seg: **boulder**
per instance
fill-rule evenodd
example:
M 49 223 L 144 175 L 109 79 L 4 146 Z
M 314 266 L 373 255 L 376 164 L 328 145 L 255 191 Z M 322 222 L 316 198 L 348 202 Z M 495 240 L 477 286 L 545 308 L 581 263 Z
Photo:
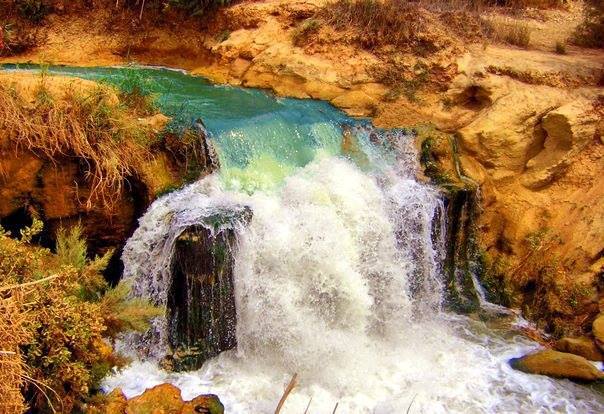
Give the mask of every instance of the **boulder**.
M 180 414 L 224 414 L 224 407 L 222 403 L 216 395 L 212 394 L 208 394 L 199 396 L 190 401 L 186 402 Z
M 603 354 L 592 339 L 584 336 L 575 338 L 565 337 L 556 342 L 554 346 L 557 351 L 570 353 L 581 356 L 592 361 L 600 361 L 604 360 L 604 356 Z
M 171 278 L 167 301 L 169 341 L 173 350 L 171 365 L 172 370 L 188 370 L 200 368 L 204 361 L 236 346 L 236 315 L 233 276 L 234 268 L 234 250 L 236 243 L 236 229 L 238 225 L 245 224 L 251 219 L 252 211 L 245 206 L 238 209 L 219 211 L 204 218 L 202 223 L 185 229 L 176 240 L 171 265 Z
M 594 321 L 592 325 L 592 331 L 595 337 L 595 341 L 596 345 L 600 348 L 600 350 L 604 351 L 604 313 L 600 313 Z
M 599 370 L 586 359 L 580 356 L 562 352 L 546 349 L 547 350 L 538 351 L 520 358 L 514 358 L 509 361 L 512 368 L 527 373 L 545 375 L 556 378 L 565 378 L 578 381 L 592 381 L 604 379 L 604 373 Z
M 184 403 L 181 397 L 180 389 L 171 384 L 161 384 L 145 391 L 143 394 L 128 401 L 125 413 L 128 414 L 179 414 L 182 410 Z
M 337 107 L 345 109 L 350 115 L 357 116 L 366 116 L 372 114 L 378 101 L 373 97 L 361 90 L 351 90 L 353 91 L 348 91 L 332 100 L 331 103 Z
M 119 389 L 114 390 L 108 397 L 108 401 L 103 412 L 106 414 L 211 414 L 224 414 L 224 406 L 216 395 L 211 394 L 201 395 L 188 402 L 183 401 L 179 389 L 173 385 L 164 383 L 147 390 L 141 395 L 127 401 Z
M 116 388 L 108 395 L 102 412 L 105 414 L 122 414 L 125 412 L 127 405 L 127 401 L 121 389 Z

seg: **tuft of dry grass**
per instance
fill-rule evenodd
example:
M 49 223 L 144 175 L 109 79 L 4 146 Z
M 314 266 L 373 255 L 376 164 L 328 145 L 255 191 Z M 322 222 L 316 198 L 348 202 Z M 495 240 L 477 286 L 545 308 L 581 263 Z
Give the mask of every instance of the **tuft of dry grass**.
M 353 32 L 353 40 L 359 43 L 364 47 L 370 49 L 385 45 L 408 46 L 416 43 L 420 40 L 417 35 L 425 30 L 426 20 L 421 13 L 417 13 L 417 8 L 405 0 L 337 0 L 327 4 L 318 11 L 317 17 L 332 26 L 337 30 L 349 30 Z
M 555 47 L 555 51 L 557 54 L 561 54 L 563 55 L 567 53 L 566 50 L 566 44 L 565 42 L 557 41 Z
M 80 159 L 83 176 L 91 185 L 91 190 L 86 199 L 87 206 L 91 206 L 93 201 L 100 201 L 109 207 L 121 192 L 129 177 L 138 176 L 144 164 L 152 159 L 151 147 L 157 134 L 137 120 L 137 110 L 118 103 L 114 91 L 107 86 L 99 86 L 89 91 L 78 91 L 74 88 L 67 88 L 62 97 L 52 93 L 46 84 L 47 78 L 42 75 L 34 93 L 34 102 L 23 96 L 15 85 L 0 85 L 0 140 L 8 140 L 19 150 L 27 149 L 54 162 L 63 157 Z
M 487 33 L 493 40 L 506 43 L 523 48 L 527 48 L 530 44 L 531 33 L 531 29 L 527 22 L 521 20 L 511 19 L 507 19 L 503 20 L 499 19 L 494 19 L 485 22 L 486 29 Z

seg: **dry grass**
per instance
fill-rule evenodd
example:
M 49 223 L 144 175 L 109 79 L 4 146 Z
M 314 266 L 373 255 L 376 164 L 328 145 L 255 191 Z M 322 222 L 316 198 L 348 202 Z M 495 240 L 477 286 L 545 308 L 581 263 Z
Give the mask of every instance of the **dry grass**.
M 347 38 L 367 49 L 374 50 L 384 46 L 393 46 L 400 50 L 411 51 L 420 56 L 424 56 L 454 44 L 461 39 L 468 41 L 479 41 L 487 38 L 525 48 L 530 45 L 531 29 L 526 21 L 519 19 L 527 7 L 554 8 L 561 6 L 559 0 L 422 0 L 411 2 L 404 0 L 336 0 L 327 3 L 316 12 L 315 19 L 331 26 L 340 33 L 345 33 Z M 485 17 L 490 13 L 500 16 L 495 19 Z
M 415 44 L 421 40 L 417 35 L 425 31 L 426 21 L 421 14 L 417 13 L 417 7 L 404 0 L 338 0 L 327 4 L 318 11 L 317 17 L 338 30 L 352 31 L 353 39 L 364 47 L 370 49 L 385 45 L 406 46 Z
M 0 85 L 0 140 L 7 139 L 19 150 L 25 149 L 54 161 L 64 157 L 81 159 L 83 178 L 90 183 L 91 189 L 85 200 L 90 207 L 93 202 L 100 201 L 109 207 L 121 192 L 128 178 L 139 175 L 143 165 L 151 160 L 152 156 L 149 148 L 155 137 L 150 128 L 142 126 L 137 120 L 135 111 L 116 102 L 115 93 L 108 87 L 102 85 L 87 92 L 77 91 L 73 88 L 67 88 L 63 96 L 53 95 L 47 87 L 47 79 L 43 74 L 36 88 L 33 103 L 24 97 L 15 85 Z
M 488 36 L 494 40 L 499 42 L 503 42 L 526 49 L 530 44 L 531 33 L 531 29 L 527 22 L 521 20 L 511 19 L 493 19 L 485 22 Z
M 11 238 L 0 226 L 0 310 L 2 316 L 0 326 L 0 413 L 20 413 L 26 400 L 32 412 L 87 412 L 83 407 L 88 398 L 99 389 L 99 383 L 112 367 L 124 362 L 112 352 L 111 346 L 103 340 L 103 336 L 114 337 L 122 330 L 147 329 L 150 318 L 157 316 L 161 311 L 143 300 L 128 300 L 129 288 L 121 284 L 113 289 L 109 288 L 101 273 L 108 263 L 110 254 L 90 260 L 86 258 L 86 244 L 81 237 L 80 225 L 61 233 L 61 247 L 56 254 L 32 244 L 32 238 L 42 230 L 42 223 L 34 218 L 32 226 L 22 231 L 20 239 Z
M 17 291 L 6 294 L 0 298 L 0 313 L 2 316 L 0 323 L 0 412 L 7 414 L 16 414 L 21 413 L 25 410 L 25 405 L 21 390 L 25 376 L 25 369 L 23 359 L 18 346 L 27 341 L 28 337 L 27 331 L 23 327 L 26 315 L 21 310 L 22 298 L 21 292 Z

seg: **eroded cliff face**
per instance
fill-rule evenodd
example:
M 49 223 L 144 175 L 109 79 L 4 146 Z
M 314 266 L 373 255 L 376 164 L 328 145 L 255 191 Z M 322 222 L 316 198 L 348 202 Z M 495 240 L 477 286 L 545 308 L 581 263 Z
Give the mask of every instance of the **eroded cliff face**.
M 299 43 L 293 39 L 325 0 L 297 1 L 269 0 L 239 3 L 225 9 L 203 27 L 185 20 L 179 25 L 162 24 L 130 30 L 124 20 L 110 10 L 93 11 L 86 15 L 57 14 L 48 17 L 44 29 L 48 41 L 42 46 L 10 61 L 46 60 L 75 65 L 116 64 L 131 61 L 180 67 L 222 83 L 269 89 L 280 95 L 327 100 L 352 115 L 371 116 L 378 127 L 401 127 L 427 123 L 455 138 L 461 171 L 478 184 L 479 211 L 476 228 L 482 257 L 483 281 L 488 286 L 499 286 L 499 296 L 506 294 L 508 303 L 522 308 L 527 315 L 554 333 L 588 331 L 593 317 L 603 309 L 601 283 L 604 243 L 603 196 L 602 87 L 603 52 L 569 46 L 566 54 L 554 54 L 555 42 L 565 42 L 580 18 L 579 5 L 570 3 L 567 10 L 530 10 L 524 17 L 487 16 L 489 20 L 525 23 L 531 31 L 531 42 L 526 50 L 463 36 L 452 29 L 461 17 L 453 15 L 440 20 L 427 15 L 429 29 L 424 35 L 439 48 L 428 54 L 388 47 L 370 51 L 349 40 L 349 33 L 322 24 L 308 41 Z M 15 169 L 12 176 L 25 175 L 13 188 L 30 187 L 41 161 L 30 155 L 18 156 L 21 164 L 28 167 Z M 438 163 L 453 176 L 457 175 L 452 151 L 441 151 Z M 384 74 L 383 68 L 396 69 L 395 77 L 404 78 L 403 93 Z M 92 15 L 101 23 L 90 28 L 88 23 Z M 64 171 L 62 181 L 72 180 Z
M 572 90 L 558 89 L 542 85 L 527 85 L 520 82 L 474 71 L 471 75 L 461 74 L 457 90 L 477 89 L 488 99 L 475 118 L 456 132 L 461 151 L 461 164 L 465 172 L 480 184 L 481 210 L 477 228 L 482 246 L 492 267 L 489 275 L 503 282 L 510 292 L 512 305 L 522 307 L 525 313 L 553 333 L 576 333 L 589 330 L 591 322 L 598 312 L 602 296 L 600 288 L 603 262 L 604 207 L 601 202 L 604 188 L 601 178 L 604 171 L 604 149 L 602 138 L 602 90 L 594 87 Z
M 119 250 L 134 229 L 137 219 L 158 194 L 183 184 L 186 171 L 185 144 L 175 137 L 161 133 L 169 119 L 162 114 L 140 117 L 127 111 L 124 116 L 129 128 L 138 132 L 150 145 L 129 147 L 125 150 L 141 150 L 140 163 L 130 167 L 126 159 L 117 160 L 126 174 L 104 191 L 98 191 L 103 183 L 95 179 L 94 158 L 85 156 L 68 146 L 63 146 L 50 138 L 45 142 L 43 121 L 47 120 L 49 128 L 70 124 L 78 98 L 85 97 L 91 98 L 104 93 L 100 108 L 114 114 L 119 113 L 123 107 L 116 93 L 107 87 L 79 79 L 43 76 L 36 74 L 21 74 L 1 73 L 0 86 L 14 104 L 17 111 L 39 111 L 45 114 L 39 119 L 31 118 L 21 126 L 0 118 L 0 224 L 17 235 L 20 228 L 29 224 L 32 216 L 39 218 L 47 225 L 41 242 L 52 245 L 58 227 L 68 227 L 81 221 L 92 254 L 103 254 L 110 249 L 116 250 L 115 265 L 119 259 Z M 73 123 L 66 133 L 74 132 L 80 127 L 88 125 L 92 130 L 80 132 L 89 140 L 80 144 L 90 146 L 90 153 L 103 152 L 103 143 L 93 139 L 95 122 Z M 200 142 L 197 149 L 200 164 L 205 162 Z M 54 107 L 42 109 L 41 95 Z M 119 269 L 110 269 L 111 277 L 119 276 Z M 3 117 L 13 116 L 14 112 L 8 113 L 5 108 L 2 112 Z

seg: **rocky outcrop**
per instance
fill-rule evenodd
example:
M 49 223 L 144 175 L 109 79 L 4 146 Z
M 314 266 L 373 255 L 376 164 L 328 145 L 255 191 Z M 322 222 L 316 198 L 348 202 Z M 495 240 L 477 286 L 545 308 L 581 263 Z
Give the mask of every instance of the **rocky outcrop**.
M 168 329 L 173 353 L 163 364 L 174 370 L 188 370 L 200 368 L 204 361 L 222 352 L 236 347 L 236 314 L 233 278 L 234 266 L 234 252 L 236 241 L 236 229 L 238 225 L 245 225 L 251 218 L 251 210 L 245 207 L 238 210 L 217 212 L 205 218 L 201 224 L 187 228 L 176 240 L 171 265 L 171 284 L 168 292 L 167 311 Z
M 512 294 L 511 305 L 521 307 L 527 316 L 555 335 L 588 333 L 591 322 L 599 310 L 598 302 L 601 295 L 598 278 L 602 271 L 601 252 L 603 247 L 600 235 L 604 229 L 604 210 L 599 200 L 604 193 L 598 179 L 604 171 L 604 151 L 598 126 L 602 119 L 599 90 L 586 88 L 577 93 L 542 85 L 528 85 L 515 80 L 486 73 L 479 68 L 467 64 L 447 94 L 461 106 L 466 105 L 468 112 L 456 135 L 460 144 L 460 158 L 462 170 L 479 184 L 482 208 L 476 227 L 484 256 L 491 265 L 490 273 L 499 281 L 488 281 L 492 286 L 501 285 Z
M 600 314 L 594 321 L 592 325 L 593 335 L 594 333 L 595 341 L 596 345 L 604 352 L 604 315 Z
M 566 337 L 559 340 L 554 344 L 554 348 L 558 351 L 563 352 L 570 353 L 581 356 L 592 361 L 604 361 L 604 355 L 593 340 L 585 336 L 581 337 L 573 338 Z
M 218 397 L 212 394 L 200 395 L 189 401 L 183 401 L 179 389 L 173 385 L 169 384 L 161 384 L 147 390 L 141 395 L 128 400 L 124 396 L 121 390 L 117 389 L 108 395 L 107 400 L 103 407 L 100 411 L 104 414 L 191 414 L 197 413 L 206 414 L 224 414 L 224 407 Z
M 527 373 L 551 376 L 555 378 L 566 378 L 578 381 L 594 381 L 604 379 L 604 373 L 599 370 L 586 359 L 576 355 L 550 350 L 543 350 L 523 357 L 510 360 L 510 364 L 513 368 Z
M 17 144 L 13 138 L 19 131 L 0 130 L 0 221 L 3 226 L 14 233 L 31 222 L 31 215 L 35 215 L 46 224 L 41 243 L 51 246 L 58 227 L 81 223 L 92 255 L 103 254 L 112 248 L 117 253 L 108 269 L 111 278 L 117 278 L 120 272 L 118 263 L 119 251 L 133 230 L 137 219 L 156 196 L 167 190 L 182 185 L 190 167 L 196 165 L 198 175 L 213 169 L 213 161 L 208 153 L 206 142 L 202 136 L 186 145 L 177 137 L 168 134 L 148 147 L 149 156 L 137 169 L 122 179 L 116 187 L 120 189 L 106 198 L 95 191 L 97 183 L 91 177 L 90 167 L 95 161 L 63 149 L 52 155 L 40 149 Z M 14 103 L 34 111 L 37 90 L 42 81 L 39 75 L 1 73 L 0 84 L 13 89 L 23 99 Z M 100 88 L 97 83 L 77 79 L 46 76 L 44 80 L 44 90 L 56 103 L 68 98 L 69 93 L 87 94 Z M 152 142 L 162 131 L 169 119 L 160 113 L 143 118 L 132 114 L 128 121 Z M 118 95 L 107 91 L 107 104 L 111 109 L 120 105 Z

